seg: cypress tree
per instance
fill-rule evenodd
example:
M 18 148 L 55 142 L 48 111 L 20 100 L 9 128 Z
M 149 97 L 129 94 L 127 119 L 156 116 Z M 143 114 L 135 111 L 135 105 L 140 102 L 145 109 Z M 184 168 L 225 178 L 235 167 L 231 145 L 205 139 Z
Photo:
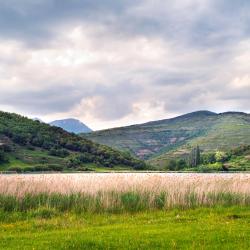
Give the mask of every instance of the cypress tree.
M 197 167 L 200 163 L 200 149 L 198 145 L 194 148 L 193 148 L 190 154 L 190 165 L 193 167 Z

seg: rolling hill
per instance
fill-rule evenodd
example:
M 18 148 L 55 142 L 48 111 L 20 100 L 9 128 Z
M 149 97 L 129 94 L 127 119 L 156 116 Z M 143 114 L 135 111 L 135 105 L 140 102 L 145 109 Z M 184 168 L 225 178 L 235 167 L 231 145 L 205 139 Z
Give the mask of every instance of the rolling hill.
M 172 158 L 183 157 L 191 152 L 189 151 L 198 144 L 203 152 L 213 152 L 217 150 L 226 151 L 243 144 L 250 144 L 250 115 L 242 112 L 228 112 L 219 114 L 208 111 L 198 111 L 174 118 L 150 122 L 142 124 L 94 132 L 83 136 L 96 142 L 104 144 L 123 151 L 127 151 L 140 158 L 147 160 L 152 164 L 160 166 L 165 164 L 165 162 Z
M 54 127 L 47 124 L 36 121 L 14 114 L 4 112 L 0 112 L 0 171 L 6 170 L 21 171 L 40 171 L 53 170 L 57 171 L 68 170 L 89 170 L 102 168 L 106 169 L 111 168 L 144 169 L 146 166 L 144 162 L 133 158 L 129 155 L 110 148 L 110 147 L 101 145 L 64 130 L 58 127 Z
M 88 133 L 93 131 L 83 123 L 76 119 L 70 118 L 68 119 L 57 120 L 50 123 L 50 125 L 62 128 L 67 131 L 73 133 L 77 134 L 84 133 Z

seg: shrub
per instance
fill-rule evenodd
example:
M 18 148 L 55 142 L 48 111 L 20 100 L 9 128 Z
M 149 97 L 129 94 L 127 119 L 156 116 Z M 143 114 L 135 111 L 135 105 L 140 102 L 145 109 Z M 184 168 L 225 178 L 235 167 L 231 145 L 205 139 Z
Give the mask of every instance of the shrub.
M 217 162 L 224 162 L 228 160 L 230 158 L 228 154 L 224 152 L 220 151 L 217 151 L 215 154 L 215 158 Z
M 9 162 L 8 161 L 8 159 L 6 154 L 3 149 L 0 149 L 0 164 L 3 163 Z
M 57 156 L 63 158 L 67 157 L 69 154 L 69 152 L 68 151 L 64 149 L 60 149 L 52 148 L 51 150 L 50 148 L 49 154 L 53 156 Z
M 24 170 L 23 169 L 19 167 L 9 167 L 7 170 L 7 171 L 20 173 Z
M 62 171 L 63 170 L 63 166 L 58 164 L 49 164 L 48 167 L 49 170 L 56 171 Z
M 124 207 L 125 211 L 136 212 L 140 210 L 142 210 L 142 208 L 146 206 L 147 202 L 144 195 L 133 192 L 128 192 L 120 195 L 122 206 Z
M 175 171 L 176 167 L 176 161 L 172 159 L 167 163 L 167 169 L 172 170 L 170 171 Z
M 155 207 L 158 209 L 163 209 L 165 207 L 166 199 L 166 194 L 165 192 L 161 192 L 158 196 L 157 194 L 154 201 L 155 201 Z

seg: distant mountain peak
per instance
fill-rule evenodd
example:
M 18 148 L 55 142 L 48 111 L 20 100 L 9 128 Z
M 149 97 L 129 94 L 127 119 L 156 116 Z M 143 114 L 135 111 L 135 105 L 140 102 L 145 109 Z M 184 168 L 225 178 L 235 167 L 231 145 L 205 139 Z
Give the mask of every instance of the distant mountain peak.
M 57 120 L 50 122 L 50 125 L 60 127 L 69 132 L 77 134 L 84 133 L 88 133 L 93 131 L 87 126 L 83 123 L 77 119 L 73 118 L 69 118 L 65 119 Z
M 176 117 L 176 118 L 181 117 L 187 117 L 202 116 L 217 115 L 217 113 L 206 110 L 199 110 L 197 111 L 192 112 L 179 116 Z M 171 118 L 174 119 L 175 119 L 175 118 Z

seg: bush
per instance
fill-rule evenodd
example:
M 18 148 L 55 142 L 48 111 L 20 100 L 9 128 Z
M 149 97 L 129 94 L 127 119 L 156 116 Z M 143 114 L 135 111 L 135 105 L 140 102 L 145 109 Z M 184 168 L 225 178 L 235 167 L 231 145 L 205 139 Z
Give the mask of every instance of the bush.
M 215 155 L 215 158 L 217 162 L 224 162 L 228 160 L 230 158 L 228 154 L 224 152 L 220 151 L 217 151 Z
M 67 167 L 71 168 L 75 168 L 80 166 L 81 164 L 81 163 L 80 159 L 76 156 L 73 156 L 69 158 L 67 162 Z
M 35 170 L 35 168 L 30 166 L 25 167 L 23 168 L 23 172 L 34 172 Z
M 142 203 L 141 200 L 142 197 L 138 193 L 128 192 L 121 195 L 121 202 L 125 210 L 125 211 L 136 212 L 140 210 L 141 210 Z
M 12 150 L 11 146 L 7 144 L 4 144 L 0 146 L 0 150 L 2 150 L 4 152 L 12 152 Z
M 56 171 L 63 171 L 63 167 L 64 168 L 62 165 L 56 164 L 49 164 L 48 167 L 49 170 Z
M 3 150 L 1 148 L 0 151 L 0 164 L 3 163 L 9 162 L 8 161 L 8 160 L 7 156 Z
M 221 171 L 223 170 L 222 165 L 223 164 L 216 162 L 218 163 L 204 165 L 200 165 L 197 170 L 199 171 L 197 172 L 209 173 L 207 172 Z
M 64 149 L 60 149 L 52 148 L 51 150 L 50 148 L 49 154 L 53 156 L 57 156 L 63 158 L 67 157 L 69 154 L 69 152 L 68 151 Z
M 26 145 L 28 141 L 27 136 L 24 134 L 15 134 L 12 139 L 13 139 L 14 142 L 21 145 Z
M 28 150 L 35 151 L 35 147 L 31 145 L 29 145 L 26 147 Z
M 63 170 L 63 166 L 56 164 L 51 164 L 47 165 L 40 165 L 32 166 L 28 166 L 22 169 L 23 172 L 33 172 L 38 171 L 38 172 L 55 171 L 61 171 Z
M 171 159 L 167 164 L 166 168 L 171 171 L 176 171 L 181 170 L 187 167 L 187 162 L 183 159 L 176 159 L 178 160 Z
M 166 201 L 166 194 L 165 192 L 162 192 L 158 195 L 156 195 L 155 200 L 155 207 L 158 209 L 163 209 L 165 207 Z
M 167 164 L 167 169 L 169 169 L 171 171 L 175 171 L 176 169 L 176 161 L 173 159 L 171 159 Z
M 95 171 L 92 169 L 87 167 L 81 166 L 82 167 L 78 167 L 77 170 L 78 171 Z
M 181 170 L 185 168 L 186 166 L 187 168 L 187 164 L 185 160 L 184 159 L 180 159 L 178 160 L 177 161 L 176 166 L 176 170 Z
M 205 154 L 202 154 L 201 161 L 203 164 L 211 164 L 216 162 L 216 160 L 215 153 L 209 153 Z
M 7 170 L 7 171 L 20 173 L 24 170 L 23 169 L 19 167 L 9 167 Z

